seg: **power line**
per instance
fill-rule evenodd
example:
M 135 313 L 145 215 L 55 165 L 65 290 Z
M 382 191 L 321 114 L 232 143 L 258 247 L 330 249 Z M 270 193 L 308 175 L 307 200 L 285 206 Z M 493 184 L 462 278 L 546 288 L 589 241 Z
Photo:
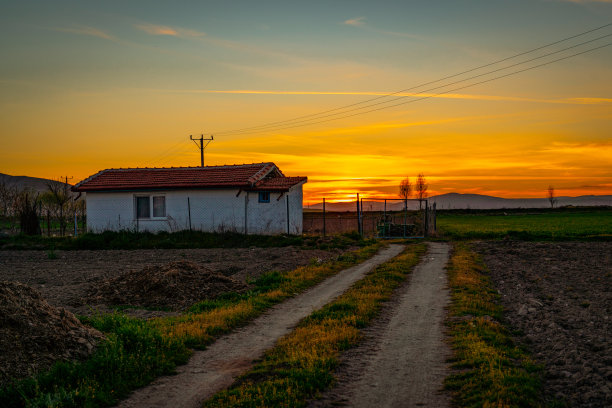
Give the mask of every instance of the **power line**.
M 340 115 L 344 115 L 350 112 L 359 111 L 381 105 L 390 104 L 399 100 L 403 100 L 407 98 L 411 98 L 443 88 L 454 85 L 485 76 L 522 65 L 566 51 L 575 48 L 612 36 L 612 34 L 609 34 L 590 40 L 549 53 L 507 66 L 476 75 L 460 80 L 448 83 L 414 93 L 416 94 L 397 97 L 390 100 L 368 104 L 362 107 L 349 109 L 337 113 L 320 116 L 318 118 L 306 119 L 293 122 L 292 127 L 311 125 L 313 120 L 317 121 L 316 123 L 320 123 L 319 120 Z M 268 126 L 255 132 L 279 130 L 287 127 L 280 125 Z M 252 133 L 246 131 L 242 132 L 237 131 L 233 134 Z M 448 91 L 440 94 L 448 93 L 452 91 Z M 397 106 L 398 105 L 392 105 L 388 107 Z M 366 113 L 371 111 L 369 111 L 360 113 Z M 421 100 L 422 98 L 416 99 Z
M 525 55 L 571 40 L 602 29 L 611 26 L 612 23 L 610 23 L 593 29 L 523 52 L 480 66 L 455 74 L 447 76 L 437 80 L 424 83 L 416 86 L 362 101 L 313 114 L 305 115 L 286 120 L 273 122 L 256 126 L 220 132 L 215 133 L 220 134 L 260 133 L 264 130 L 279 130 L 287 128 L 282 125 L 293 123 L 302 123 L 337 115 L 342 115 L 348 112 L 364 109 L 374 106 L 387 103 L 391 103 L 397 100 L 409 97 L 410 96 L 403 96 L 387 101 L 347 110 L 347 108 L 367 104 L 374 101 L 413 90 L 417 88 L 450 79 L 516 58 Z M 565 51 L 612 35 L 608 34 L 600 37 L 541 56 L 475 76 L 436 87 L 416 93 L 423 93 L 455 84 L 503 70 Z M 336 111 L 344 111 L 329 115 L 324 115 Z M 278 129 L 272 129 L 278 127 Z
M 363 112 L 354 113 L 349 115 L 313 122 L 306 124 L 296 125 L 273 129 L 275 131 L 304 126 L 308 126 L 356 116 L 395 107 L 446 94 L 471 87 L 521 73 L 557 62 L 600 49 L 612 45 L 612 43 L 608 43 L 603 45 L 584 51 L 550 61 L 523 69 L 502 75 L 489 79 L 470 84 L 442 92 L 433 95 L 429 95 L 416 99 L 374 109 Z M 261 133 L 270 130 L 263 130 L 265 131 L 253 132 L 256 133 Z

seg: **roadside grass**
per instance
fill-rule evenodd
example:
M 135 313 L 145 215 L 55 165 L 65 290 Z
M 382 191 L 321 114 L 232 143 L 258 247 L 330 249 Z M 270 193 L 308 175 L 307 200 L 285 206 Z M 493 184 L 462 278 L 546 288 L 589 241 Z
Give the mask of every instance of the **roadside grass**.
M 197 303 L 181 316 L 151 319 L 147 321 L 131 318 L 119 313 L 105 314 L 92 317 L 81 317 L 82 321 L 102 331 L 106 336 L 92 356 L 82 362 L 59 362 L 48 371 L 0 389 L 0 407 L 100 407 L 111 406 L 134 389 L 147 384 L 160 375 L 172 373 L 177 365 L 185 363 L 190 355 L 190 347 L 202 348 L 211 343 L 222 334 L 247 323 L 271 306 L 312 286 L 343 269 L 359 263 L 373 256 L 383 244 L 377 243 L 339 256 L 336 260 L 320 264 L 313 262 L 309 265 L 286 273 L 272 272 L 264 275 L 254 282 L 255 289 L 243 294 L 228 293 L 213 300 L 207 300 Z
M 167 336 L 173 338 L 181 338 L 189 347 L 202 348 L 211 343 L 216 337 L 248 322 L 268 308 L 313 286 L 343 269 L 361 262 L 373 256 L 383 244 L 375 244 L 340 256 L 332 263 L 316 264 L 300 267 L 287 273 L 272 272 L 261 277 L 254 282 L 254 289 L 242 294 L 230 293 L 222 295 L 215 299 L 197 303 L 190 308 L 186 314 L 180 316 L 161 318 L 152 320 L 152 324 L 158 328 Z
M 511 339 L 509 330 L 503 325 L 503 307 L 498 303 L 499 295 L 493 290 L 490 279 L 485 268 L 474 253 L 463 243 L 457 243 L 448 268 L 449 283 L 452 293 L 452 301 L 447 322 L 449 328 L 454 354 L 452 367 L 459 370 L 445 379 L 445 387 L 453 392 L 453 400 L 456 405 L 462 407 L 539 407 L 544 405 L 541 399 L 540 368 L 531 359 L 527 352 L 514 344 Z
M 495 214 L 488 212 L 468 214 L 456 214 L 439 212 L 437 218 L 437 226 L 442 237 L 458 240 L 467 239 L 495 239 L 540 240 L 558 241 L 563 240 L 589 240 L 612 241 L 612 211 L 608 209 L 591 209 L 589 210 L 557 211 L 544 211 L 532 210 L 537 213 L 514 212 L 508 211 L 506 216 L 502 211 Z
M 83 319 L 88 324 L 105 333 L 106 338 L 90 358 L 82 362 L 57 362 L 49 371 L 0 390 L 0 407 L 90 407 L 109 406 L 115 403 L 117 399 L 125 396 L 132 390 L 148 383 L 158 376 L 172 373 L 177 365 L 185 363 L 191 352 L 180 339 L 174 339 L 163 336 L 162 332 L 142 320 L 135 319 L 119 314 L 109 314 Z
M 315 397 L 317 393 L 331 386 L 334 381 L 333 371 L 337 364 L 340 353 L 356 345 L 360 339 L 360 329 L 366 327 L 379 311 L 383 302 L 391 297 L 394 289 L 398 287 L 410 272 L 425 250 L 425 244 L 411 244 L 401 255 L 378 267 L 364 278 L 355 284 L 339 298 L 315 312 L 301 322 L 294 331 L 279 340 L 274 348 L 268 351 L 262 361 L 247 373 L 239 378 L 233 386 L 226 390 L 219 392 L 205 403 L 204 407 L 305 407 L 307 399 Z
M 156 233 L 144 232 L 125 231 L 108 231 L 101 233 L 88 233 L 73 237 L 52 237 L 19 235 L 7 236 L 0 235 L 0 249 L 25 250 L 37 249 L 52 250 L 97 250 L 120 249 L 177 249 L 200 248 L 224 248 L 271 247 L 298 246 L 321 249 L 338 248 L 346 248 L 352 246 L 364 246 L 372 243 L 372 240 L 364 240 L 356 233 L 347 233 L 324 238 L 317 236 L 261 235 L 246 235 L 232 232 L 216 233 L 197 231 L 160 232 Z

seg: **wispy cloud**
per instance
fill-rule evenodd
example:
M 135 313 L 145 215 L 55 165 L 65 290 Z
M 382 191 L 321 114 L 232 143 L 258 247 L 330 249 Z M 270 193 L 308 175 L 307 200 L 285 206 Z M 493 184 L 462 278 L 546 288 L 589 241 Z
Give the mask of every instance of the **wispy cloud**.
M 171 36 L 185 38 L 198 38 L 206 36 L 205 32 L 201 32 L 196 30 L 152 24 L 146 23 L 134 25 L 136 28 L 147 33 L 151 35 L 166 36 Z
M 563 1 L 581 4 L 590 3 L 612 3 L 612 0 L 561 0 Z
M 365 24 L 365 17 L 357 17 L 359 18 L 349 19 L 344 21 L 345 26 L 346 25 L 355 26 L 364 26 Z
M 201 90 L 195 89 L 191 90 L 187 89 L 171 90 L 156 89 L 152 91 L 160 92 L 181 93 L 200 93 L 223 94 L 243 94 L 284 95 L 345 95 L 368 96 L 384 96 L 389 95 L 390 98 L 404 97 L 425 98 L 460 99 L 473 100 L 506 101 L 544 103 L 588 105 L 612 103 L 612 98 L 585 97 L 581 97 L 554 99 L 546 99 L 491 95 L 469 94 L 446 93 L 446 94 L 402 92 L 390 94 L 389 92 L 371 91 L 346 92 L 340 91 L 288 91 L 266 90 Z
M 83 26 L 76 26 L 78 27 L 60 28 L 55 28 L 52 30 L 56 31 L 70 33 L 79 35 L 83 35 L 96 37 L 108 40 L 115 40 L 115 37 L 99 29 L 93 27 Z
M 366 23 L 366 17 L 357 17 L 359 18 L 349 19 L 344 21 L 343 24 L 355 27 L 358 27 L 365 30 L 379 34 L 399 37 L 410 38 L 420 38 L 420 37 L 412 34 L 400 32 L 393 31 L 383 30 L 378 29 Z

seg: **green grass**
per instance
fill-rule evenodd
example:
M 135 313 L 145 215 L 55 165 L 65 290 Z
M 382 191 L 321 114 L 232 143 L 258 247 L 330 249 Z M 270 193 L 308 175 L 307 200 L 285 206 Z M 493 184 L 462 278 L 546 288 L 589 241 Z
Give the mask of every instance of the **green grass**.
M 393 290 L 401 284 L 412 269 L 425 249 L 423 243 L 410 246 L 403 254 L 380 266 L 354 285 L 338 299 L 312 314 L 300 323 L 296 329 L 278 341 L 276 346 L 267 352 L 263 360 L 228 389 L 218 393 L 205 403 L 204 407 L 301 407 L 306 405 L 307 400 L 334 383 L 333 370 L 337 365 L 339 353 L 356 345 L 360 339 L 360 330 L 368 325 L 380 309 L 382 303 L 392 295 Z
M 254 282 L 254 289 L 244 294 L 226 294 L 215 299 L 199 302 L 181 316 L 153 319 L 146 321 L 130 318 L 118 313 L 82 319 L 108 336 L 89 359 L 83 362 L 62 362 L 55 365 L 47 372 L 0 389 L 0 407 L 102 407 L 112 405 L 132 390 L 148 383 L 158 376 L 172 372 L 178 364 L 184 363 L 190 353 L 189 347 L 203 348 L 221 335 L 247 323 L 271 306 L 308 288 L 343 269 L 361 262 L 375 254 L 382 244 L 377 243 L 340 256 L 334 261 L 321 264 L 315 263 L 285 273 L 273 272 L 264 275 Z
M 509 215 L 484 213 L 462 214 L 438 213 L 437 222 L 438 230 L 442 237 L 454 239 L 502 239 L 506 238 L 524 240 L 612 240 L 612 210 L 600 210 L 595 209 L 580 211 L 541 211 L 537 213 L 508 212 Z
M 132 390 L 148 383 L 158 376 L 172 373 L 177 364 L 186 363 L 190 352 L 182 341 L 163 336 L 162 332 L 145 321 L 130 318 L 120 314 L 110 314 L 86 319 L 87 323 L 105 333 L 107 337 L 88 360 L 81 362 L 63 362 L 55 364 L 50 371 L 0 390 L 0 407 L 95 407 L 112 405 L 120 398 L 125 396 Z
M 514 344 L 510 337 L 510 333 L 503 323 L 503 309 L 499 302 L 499 295 L 493 290 L 491 282 L 486 270 L 477 257 L 466 244 L 458 243 L 455 247 L 448 269 L 449 283 L 452 293 L 452 302 L 447 320 L 454 353 L 452 366 L 460 371 L 449 376 L 445 382 L 445 387 L 453 392 L 453 400 L 456 405 L 462 407 L 539 407 L 544 405 L 541 399 L 540 367 L 536 366 L 526 351 Z
M 359 234 L 351 233 L 325 238 L 310 236 L 265 235 L 246 235 L 238 233 L 214 233 L 184 230 L 172 233 L 166 232 L 155 233 L 126 231 L 113 232 L 109 231 L 97 234 L 91 233 L 82 234 L 77 237 L 52 237 L 19 235 L 13 236 L 0 236 L 0 249 L 39 249 L 86 250 L 131 249 L 175 249 L 198 248 L 228 248 L 265 247 L 302 246 L 308 248 L 328 249 L 333 248 L 346 248 L 352 246 L 366 246 L 374 241 L 363 241 Z

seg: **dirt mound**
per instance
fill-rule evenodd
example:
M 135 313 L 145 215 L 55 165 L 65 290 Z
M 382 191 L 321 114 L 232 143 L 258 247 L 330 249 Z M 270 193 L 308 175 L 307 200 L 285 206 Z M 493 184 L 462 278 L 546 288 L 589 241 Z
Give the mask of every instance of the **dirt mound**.
M 26 285 L 16 282 L 0 281 L 0 387 L 11 381 L 27 377 L 48 368 L 56 361 L 82 359 L 89 355 L 103 335 L 95 329 L 85 326 L 70 312 L 62 308 L 57 308 L 49 305 L 39 292 Z
M 247 290 L 247 285 L 239 281 L 204 268 L 193 262 L 187 261 L 175 261 L 166 264 L 148 266 L 138 271 L 127 272 L 117 277 L 105 281 L 90 290 L 90 295 L 87 300 L 88 303 L 100 303 L 146 307 L 168 307 L 175 310 L 184 308 L 204 299 L 210 299 L 226 292 L 241 292 Z

